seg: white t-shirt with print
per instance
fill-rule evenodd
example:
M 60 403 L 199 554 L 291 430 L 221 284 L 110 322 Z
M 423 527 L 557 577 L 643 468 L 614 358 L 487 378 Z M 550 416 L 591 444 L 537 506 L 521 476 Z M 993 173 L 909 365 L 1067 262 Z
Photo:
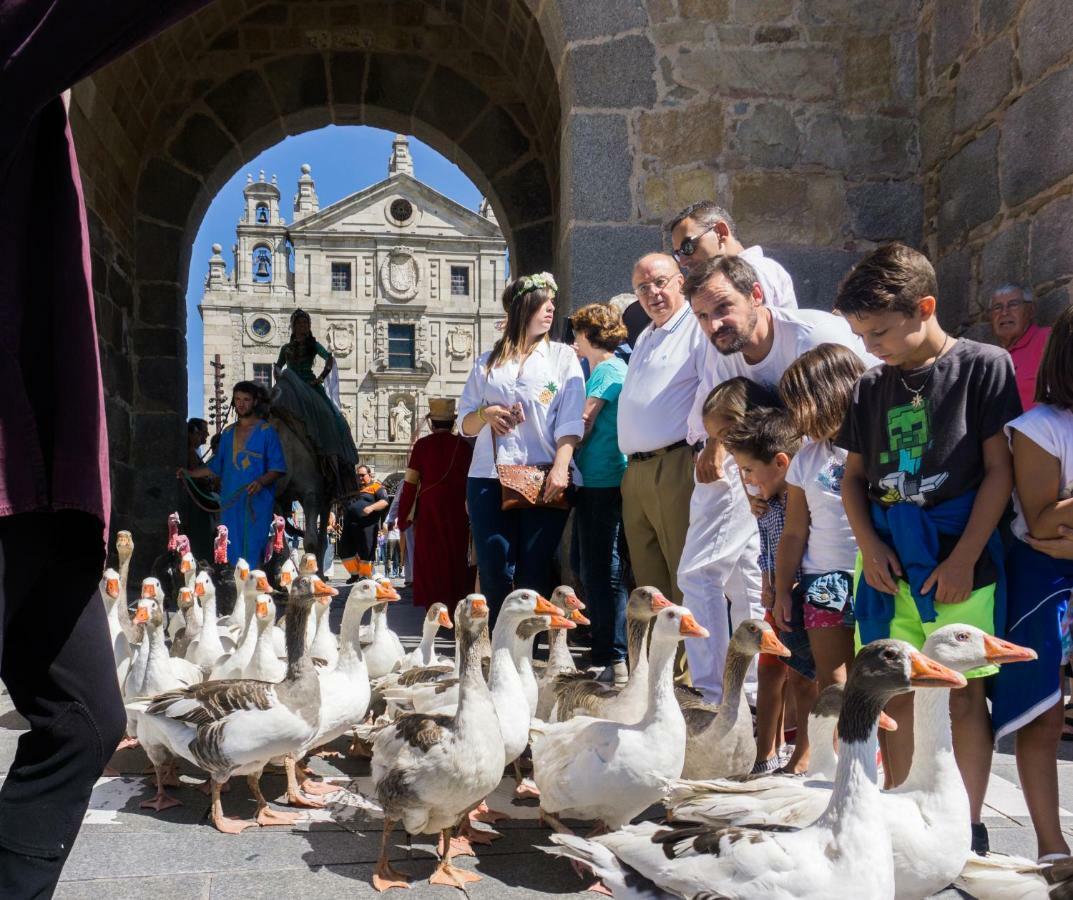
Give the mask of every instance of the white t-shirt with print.
M 1010 422 L 1003 428 L 1012 446 L 1013 431 L 1019 431 L 1046 452 L 1059 460 L 1060 470 L 1060 499 L 1067 499 L 1073 496 L 1073 411 L 1039 403 L 1034 408 Z M 1012 525 L 1013 535 L 1023 540 L 1029 531 L 1015 490 L 1014 499 L 1016 518 Z
M 466 415 L 486 405 L 510 406 L 520 403 L 526 419 L 506 435 L 495 438 L 499 458 L 494 457 L 491 427 L 486 425 L 478 432 L 468 476 L 475 478 L 497 478 L 496 463 L 537 465 L 551 463 L 555 458 L 557 442 L 564 436 L 582 437 L 584 433 L 583 413 L 585 400 L 585 380 L 576 352 L 560 342 L 544 341 L 537 344 L 527 359 L 521 363 L 516 359 L 500 364 L 489 372 L 486 365 L 491 351 L 481 354 L 472 369 L 459 401 L 457 424 L 463 434 L 462 423 Z M 575 482 L 580 485 L 580 473 L 572 466 Z
M 841 498 L 841 484 L 845 469 L 847 452 L 828 441 L 806 442 L 790 463 L 786 478 L 787 483 L 799 488 L 804 492 L 811 521 L 809 535 L 801 568 L 804 574 L 822 574 L 838 571 L 853 573 L 857 549 L 853 534 L 845 514 Z

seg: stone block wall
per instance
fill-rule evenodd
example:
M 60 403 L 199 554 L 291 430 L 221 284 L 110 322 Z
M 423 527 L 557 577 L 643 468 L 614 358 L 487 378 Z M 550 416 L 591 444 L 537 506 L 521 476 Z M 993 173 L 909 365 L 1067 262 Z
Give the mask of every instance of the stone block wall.
M 1070 301 L 1070 281 L 1073 275 L 1073 10 L 1064 0 L 926 0 L 920 14 L 919 51 L 921 173 L 925 200 L 924 230 L 926 247 L 937 264 L 940 280 L 940 313 L 949 327 L 984 339 L 990 334 L 985 315 L 992 289 L 1007 281 L 1026 283 L 1037 292 L 1039 318 L 1050 322 Z
M 578 23 L 567 34 L 560 68 L 563 94 L 561 234 L 565 270 L 573 304 L 606 297 L 629 287 L 630 256 L 668 243 L 660 227 L 682 208 L 698 199 L 715 198 L 731 212 L 745 243 L 762 243 L 792 271 L 802 305 L 829 307 L 839 278 L 859 255 L 879 242 L 895 238 L 919 243 L 922 219 L 917 112 L 917 12 L 915 0 L 890 0 L 882 4 L 849 0 L 620 0 L 600 14 L 620 23 L 610 36 L 598 37 Z

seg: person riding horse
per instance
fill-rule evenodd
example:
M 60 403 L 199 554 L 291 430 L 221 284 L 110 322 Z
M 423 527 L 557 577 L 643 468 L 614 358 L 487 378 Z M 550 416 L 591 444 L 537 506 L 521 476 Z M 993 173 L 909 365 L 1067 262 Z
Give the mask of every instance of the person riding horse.
M 272 396 L 273 413 L 281 415 L 288 424 L 300 423 L 332 486 L 332 494 L 337 498 L 357 490 L 353 469 L 358 461 L 358 454 L 351 431 L 337 404 L 325 388 L 325 380 L 334 385 L 337 394 L 337 379 L 330 379 L 336 367 L 333 355 L 316 340 L 312 333 L 310 315 L 301 309 L 296 309 L 290 317 L 291 339 L 281 348 L 275 367 L 276 386 Z M 314 373 L 313 366 L 318 356 L 326 361 L 320 376 Z

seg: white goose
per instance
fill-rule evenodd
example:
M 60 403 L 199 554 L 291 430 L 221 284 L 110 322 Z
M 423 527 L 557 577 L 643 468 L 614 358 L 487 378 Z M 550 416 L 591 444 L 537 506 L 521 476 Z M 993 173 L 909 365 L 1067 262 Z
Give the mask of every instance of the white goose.
M 185 658 L 186 653 L 190 645 L 200 634 L 204 619 L 202 608 L 194 592 L 194 579 L 191 577 L 191 586 L 180 587 L 177 600 L 177 605 L 183 621 L 182 626 L 173 634 L 170 652 L 172 656 Z M 176 622 L 181 616 L 177 615 L 172 617 L 172 623 Z
M 291 596 L 287 634 L 289 670 L 280 684 L 243 680 L 202 683 L 185 690 L 168 692 L 155 698 L 144 712 L 139 712 L 139 729 L 146 728 L 153 734 L 153 741 L 209 773 L 212 783 L 212 822 L 223 833 L 238 833 L 255 823 L 260 825 L 293 824 L 295 817 L 270 810 L 259 788 L 260 773 L 271 758 L 295 754 L 313 738 L 319 727 L 319 680 L 314 667 L 304 654 L 302 638 L 315 596 L 331 596 L 337 591 L 312 576 L 298 579 Z M 225 818 L 220 800 L 220 787 L 233 775 L 246 774 L 259 810 L 253 822 Z
M 339 640 L 330 627 L 330 620 L 331 604 L 317 604 L 314 609 L 315 626 L 314 637 L 309 647 L 310 654 L 314 660 L 319 665 L 323 663 L 325 668 L 330 669 L 334 668 L 339 658 Z
M 844 895 L 849 885 L 854 895 L 871 900 L 888 900 L 894 896 L 894 870 L 891 844 L 876 783 L 876 727 L 880 712 L 891 697 L 914 688 L 964 686 L 964 677 L 922 655 L 901 641 L 886 640 L 869 643 L 858 653 L 848 681 L 838 727 L 840 751 L 834 789 L 822 816 L 812 824 L 796 831 L 770 831 L 733 826 L 723 828 L 685 823 L 663 828 L 650 822 L 592 839 L 609 850 L 624 864 L 676 896 L 691 897 L 699 895 L 761 900 L 821 900 Z M 562 855 L 583 858 L 574 848 L 587 846 L 576 837 L 553 835 Z
M 123 686 L 124 701 L 128 703 L 151 698 L 168 691 L 189 687 L 204 681 L 204 671 L 186 660 L 170 656 L 165 642 L 163 611 L 156 599 L 143 598 L 139 600 L 133 621 L 144 628 L 143 639 L 136 649 L 128 675 Z M 153 798 L 142 802 L 141 807 L 159 811 L 182 804 L 166 793 L 165 787 L 169 774 L 174 785 L 174 771 L 168 771 L 164 766 L 173 759 L 166 747 L 155 742 L 152 734 L 139 734 L 139 742 L 155 766 L 157 793 Z M 128 714 L 128 726 L 132 734 L 137 732 L 139 721 L 137 716 Z
M 902 785 L 882 793 L 880 807 L 892 840 L 898 898 L 921 898 L 941 890 L 958 876 L 971 845 L 968 798 L 954 756 L 949 714 L 949 687 L 918 695 L 914 705 L 914 756 L 910 774 Z M 817 820 L 829 803 L 834 785 L 820 780 L 773 779 L 771 788 L 754 792 L 739 789 L 741 783 L 714 781 L 687 804 L 673 807 L 675 817 L 703 821 L 712 825 L 739 824 L 802 826 Z M 956 624 L 937 629 L 925 642 L 924 653 L 954 670 L 963 672 L 989 664 L 1003 664 L 1035 658 L 1035 652 L 993 637 L 972 626 Z
M 672 675 L 675 650 L 681 637 L 708 637 L 708 633 L 684 607 L 672 606 L 657 613 L 652 634 L 648 703 L 643 718 L 634 725 L 578 716 L 561 723 L 533 727 L 533 777 L 540 791 L 542 815 L 558 830 L 567 830 L 554 814 L 596 821 L 613 828 L 623 825 L 660 798 L 664 782 L 679 775 L 684 761 L 686 730 L 685 721 L 674 695 Z
M 453 627 L 447 606 L 438 602 L 430 606 L 423 621 L 421 641 L 415 649 L 403 657 L 395 666 L 394 671 L 403 672 L 427 666 L 451 665 L 453 660 L 437 656 L 435 652 L 435 639 L 440 627 L 449 629 Z
M 409 714 L 384 727 L 374 739 L 372 766 L 374 792 L 385 814 L 381 850 L 372 882 L 377 891 L 408 886 L 408 876 L 392 867 L 387 858 L 388 841 L 395 823 L 400 821 L 408 834 L 441 834 L 441 859 L 430 881 L 462 888 L 468 882 L 479 880 L 479 875 L 452 867 L 452 832 L 461 819 L 498 785 L 502 773 L 504 752 L 495 706 L 481 670 L 481 635 L 487 633 L 488 607 L 483 597 L 467 597 L 456 609 L 456 625 L 462 649 L 460 699 L 454 716 Z
M 550 629 L 548 659 L 537 679 L 538 698 L 534 716 L 542 721 L 549 721 L 556 700 L 555 685 L 557 676 L 571 674 L 577 671 L 567 638 L 568 629 Z M 563 611 L 563 616 L 570 619 L 577 625 L 589 624 L 589 620 L 580 613 L 584 605 L 569 586 L 563 585 L 556 588 L 548 599 Z
M 259 597 L 268 594 L 271 588 L 264 571 L 253 570 L 245 582 L 243 594 L 236 603 L 235 611 L 242 614 L 243 624 L 235 651 L 212 669 L 211 680 L 220 680 L 241 678 L 253 659 L 260 633 L 260 629 L 252 625 Z
M 129 642 L 136 643 L 141 640 L 141 631 L 133 625 L 128 607 L 129 589 L 129 570 L 134 550 L 134 542 L 130 531 L 122 530 L 117 533 L 115 545 L 119 568 L 120 586 L 120 596 L 121 600 L 118 610 L 120 625 Z
M 114 663 L 116 670 L 118 682 L 121 688 L 130 665 L 131 645 L 123 629 L 119 614 L 119 609 L 121 594 L 121 582 L 119 573 L 112 569 L 105 569 L 99 585 L 99 591 L 105 608 Z
M 185 656 L 187 660 L 210 671 L 224 660 L 234 649 L 233 641 L 220 635 L 218 627 L 215 586 L 207 571 L 198 572 L 195 582 L 195 595 L 202 603 L 204 620 L 197 638 L 191 641 Z
M 388 674 L 405 655 L 398 638 L 388 625 L 387 616 L 387 604 L 379 604 L 373 607 L 371 615 L 372 636 L 370 642 L 363 647 L 370 678 L 376 679 Z
M 270 594 L 261 594 L 256 598 L 254 620 L 250 630 L 256 632 L 254 652 L 242 673 L 242 679 L 277 683 L 285 677 L 287 669 L 286 660 L 278 658 L 274 640 L 276 607 Z

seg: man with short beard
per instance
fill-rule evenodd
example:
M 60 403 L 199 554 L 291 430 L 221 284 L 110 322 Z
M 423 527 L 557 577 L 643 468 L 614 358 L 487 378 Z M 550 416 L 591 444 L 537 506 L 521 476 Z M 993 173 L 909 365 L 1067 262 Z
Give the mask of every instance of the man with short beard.
M 747 501 L 736 466 L 719 442 L 709 441 L 697 459 L 697 482 L 690 504 L 690 524 L 677 575 L 686 605 L 717 639 L 686 643 L 693 683 L 714 701 L 720 697 L 728 631 L 745 618 L 763 618 L 760 575 L 757 563 L 759 542 L 754 520 L 741 509 Z M 878 362 L 865 353 L 862 344 L 842 318 L 816 310 L 788 310 L 766 305 L 758 273 L 741 255 L 723 255 L 704 260 L 686 279 L 684 291 L 707 342 L 705 365 L 697 395 L 687 441 L 706 439 L 701 410 L 712 387 L 740 375 L 776 391 L 783 372 L 801 353 L 823 343 L 838 343 L 850 348 L 872 365 Z M 755 668 L 751 666 L 744 690 L 751 699 L 755 692 Z M 721 602 L 724 592 L 730 601 L 729 624 L 725 604 Z

